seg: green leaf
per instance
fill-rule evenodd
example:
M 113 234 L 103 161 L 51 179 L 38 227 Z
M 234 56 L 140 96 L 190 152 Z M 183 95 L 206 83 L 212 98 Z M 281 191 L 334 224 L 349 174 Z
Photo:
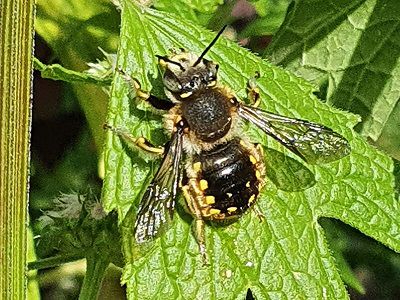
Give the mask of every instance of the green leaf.
M 105 0 L 93 1 L 69 0 L 58 0 L 50 1 L 38 0 L 37 7 L 35 25 L 35 30 L 46 42 L 52 50 L 54 55 L 61 63 L 63 67 L 78 71 L 87 70 L 87 62 L 93 62 L 98 58 L 103 56 L 99 48 L 100 47 L 109 53 L 115 52 L 118 41 L 119 18 L 117 10 L 110 2 Z M 105 120 L 108 96 L 98 85 L 78 84 L 74 84 L 73 87 L 86 118 L 90 129 L 96 143 L 97 149 L 101 149 L 103 144 L 104 132 L 102 126 Z
M 183 3 L 191 8 L 200 12 L 207 13 L 211 13 L 215 11 L 218 7 L 218 6 L 223 4 L 225 2 L 222 0 L 185 0 L 183 1 L 177 1 L 175 2 L 181 4 Z
M 119 138 L 111 133 L 107 136 L 104 155 L 106 175 L 103 189 L 102 200 L 107 210 L 117 209 L 121 224 L 126 264 L 123 277 L 130 298 L 153 299 L 165 298 L 210 299 L 243 299 L 249 286 L 257 299 L 278 298 L 299 299 L 347 299 L 347 293 L 317 219 L 323 216 L 337 218 L 400 252 L 399 231 L 400 210 L 393 194 L 394 179 L 391 173 L 393 166 L 390 159 L 369 145 L 351 129 L 359 118 L 321 103 L 313 94 L 314 90 L 310 84 L 280 68 L 273 66 L 233 43 L 221 38 L 206 56 L 220 65 L 220 81 L 228 85 L 243 99 L 246 94 L 245 87 L 248 79 L 258 71 L 262 76 L 257 82 L 261 92 L 262 108 L 287 116 L 305 119 L 327 125 L 350 140 L 352 151 L 350 155 L 336 162 L 318 166 L 308 166 L 315 176 L 315 185 L 303 191 L 293 192 L 281 191 L 269 180 L 258 202 L 259 209 L 267 216 L 262 224 L 252 213 L 244 215 L 238 222 L 223 228 L 206 227 L 207 252 L 210 260 L 210 266 L 204 266 L 191 230 L 191 218 L 178 206 L 172 227 L 138 258 L 133 240 L 133 224 L 138 203 L 160 161 L 127 152 Z M 135 5 L 130 1 L 124 1 L 122 11 L 121 42 L 118 55 L 118 66 L 140 81 L 143 89 L 160 94 L 160 77 L 155 54 L 166 55 L 169 49 L 182 47 L 200 55 L 215 35 L 184 20 L 175 19 L 174 15 Z M 135 136 L 144 135 L 157 146 L 168 140 L 162 130 L 162 119 L 144 104 L 136 106 L 135 101 L 129 98 L 129 87 L 120 74 L 115 74 L 109 108 L 108 124 L 127 129 Z M 249 123 L 242 128 L 250 140 L 298 159 Z
M 269 158 L 265 162 L 266 172 L 266 176 L 273 182 L 275 186 L 281 190 L 288 191 L 298 191 L 306 189 L 312 187 L 316 183 L 315 180 L 314 175 L 307 167 L 297 160 L 285 155 L 278 151 L 268 148 L 264 148 L 264 155 Z
M 344 257 L 351 263 L 351 267 L 359 279 L 365 286 L 367 290 L 366 297 L 374 293 L 373 299 L 397 299 L 396 291 L 400 286 L 398 280 L 400 273 L 400 255 L 383 246 L 382 244 L 362 234 L 357 230 L 337 220 L 322 219 L 319 222 L 327 232 L 327 236 L 328 242 L 332 249 Z M 354 288 L 347 278 L 345 283 Z M 343 267 L 340 270 L 343 280 Z M 378 287 L 377 289 L 371 287 L 371 285 Z
M 386 122 L 379 137 L 374 144 L 376 145 L 394 158 L 398 160 L 400 159 L 400 134 L 399 130 L 400 122 L 399 124 L 400 116 L 400 101 L 397 101 Z M 396 76 L 393 80 L 400 80 L 400 76 Z M 386 108 L 385 106 L 382 107 Z
M 222 0 L 206 0 L 208 1 L 192 0 L 175 1 L 165 0 L 156 0 L 154 3 L 154 7 L 160 10 L 171 13 L 186 20 L 201 24 L 205 26 L 213 15 L 213 14 L 217 9 L 221 5 L 225 2 Z
M 361 294 L 365 294 L 365 290 L 362 284 L 350 267 L 343 254 L 345 246 L 355 241 L 349 239 L 349 238 L 333 220 L 327 219 L 321 219 L 319 222 L 323 228 L 326 232 L 326 237 L 339 270 L 341 276 L 344 282 L 349 286 Z
M 294 2 L 283 25 L 266 52 L 266 56 L 272 63 L 283 66 L 300 76 L 319 85 L 326 85 L 326 96 L 327 102 L 341 108 L 361 115 L 363 122 L 356 128 L 363 136 L 376 142 L 393 156 L 400 158 L 399 144 L 400 138 L 399 126 L 400 96 L 400 36 L 398 28 L 400 17 L 400 3 L 396 0 L 365 0 L 330 2 L 320 0 L 311 2 L 298 0 Z
M 270 0 L 250 0 L 249 2 L 252 4 L 258 15 L 263 16 L 265 16 L 267 13 L 268 8 Z
M 118 233 L 116 213 L 105 214 L 101 205 L 92 191 L 89 189 L 85 194 L 61 194 L 58 198 L 53 201 L 53 206 L 51 210 L 46 210 L 40 220 L 42 224 L 42 228 L 40 232 L 40 237 L 37 242 L 37 248 L 38 256 L 45 259 L 36 263 L 31 263 L 31 267 L 46 267 L 46 262 L 48 267 L 56 262 L 61 262 L 64 256 L 64 262 L 73 259 L 88 257 L 94 254 L 100 260 L 111 262 L 117 265 L 121 265 L 120 240 Z M 47 258 L 53 254 L 53 259 Z
M 255 8 L 259 16 L 250 22 L 240 33 L 240 37 L 249 37 L 267 35 L 272 35 L 277 31 L 284 20 L 286 12 L 288 6 L 291 1 L 287 0 L 256 0 L 251 2 Z
M 106 86 L 111 84 L 110 78 L 102 78 L 88 74 L 89 73 L 78 72 L 71 70 L 65 68 L 58 64 L 46 65 L 41 62 L 35 58 L 34 61 L 34 68 L 40 71 L 42 78 L 48 78 L 54 80 L 59 80 L 67 82 L 75 82 L 92 83 L 100 85 L 106 85 Z
M 393 171 L 395 178 L 395 188 L 398 195 L 400 195 L 400 161 L 394 160 L 394 173 Z

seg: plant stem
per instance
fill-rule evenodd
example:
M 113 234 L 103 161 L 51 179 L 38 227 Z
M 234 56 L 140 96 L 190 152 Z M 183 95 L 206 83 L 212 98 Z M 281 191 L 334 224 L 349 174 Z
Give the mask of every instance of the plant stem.
M 31 270 L 40 269 L 44 269 L 59 266 L 66 263 L 78 260 L 84 258 L 80 255 L 73 255 L 69 256 L 61 255 L 60 256 L 56 256 L 43 259 L 41 259 L 28 263 L 28 269 Z
M 99 255 L 93 253 L 87 257 L 87 266 L 86 273 L 79 296 L 79 300 L 91 300 L 96 299 L 106 270 L 110 262 L 105 260 Z
M 31 98 L 32 64 L 34 0 L 6 0 L 0 2 L 0 123 L 0 299 L 27 299 L 26 289 L 27 233 L 28 181 L 30 128 L 31 120 Z

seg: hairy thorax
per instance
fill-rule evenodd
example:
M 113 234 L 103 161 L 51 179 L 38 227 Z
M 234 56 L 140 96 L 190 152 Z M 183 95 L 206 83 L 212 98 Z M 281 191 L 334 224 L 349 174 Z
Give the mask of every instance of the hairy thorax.
M 189 132 L 184 138 L 184 147 L 187 153 L 198 153 L 204 150 L 209 150 L 218 145 L 224 143 L 229 140 L 235 135 L 237 124 L 237 114 L 236 107 L 230 102 L 234 96 L 228 89 L 217 87 L 202 90 L 186 98 L 180 100 L 165 116 L 165 128 L 172 133 L 174 125 L 178 118 L 184 118 L 188 124 Z
M 232 122 L 231 113 L 231 108 L 225 96 L 216 89 L 207 89 L 199 92 L 183 102 L 182 105 L 182 114 L 188 123 L 191 131 L 201 140 L 208 143 L 213 142 L 225 136 L 229 130 Z

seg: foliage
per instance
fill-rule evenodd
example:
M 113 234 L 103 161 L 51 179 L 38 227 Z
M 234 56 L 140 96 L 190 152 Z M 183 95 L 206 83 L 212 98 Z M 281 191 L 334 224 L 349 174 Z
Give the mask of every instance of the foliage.
M 252 141 L 261 143 L 265 148 L 268 182 L 257 204 L 266 218 L 261 224 L 252 212 L 247 214 L 236 223 L 225 227 L 206 226 L 207 250 L 211 265 L 204 267 L 191 228 L 192 218 L 179 205 L 171 228 L 142 252 L 133 241 L 133 226 L 140 199 L 161 160 L 127 148 L 117 135 L 107 134 L 105 144 L 105 173 L 102 201 L 106 211 L 117 210 L 125 260 L 123 280 L 126 284 L 129 298 L 243 299 L 250 288 L 256 299 L 283 298 L 323 298 L 346 299 L 348 295 L 343 282 L 361 292 L 363 288 L 346 260 L 352 244 L 338 224 L 324 218 L 334 218 L 348 224 L 399 253 L 399 209 L 394 187 L 399 181 L 399 163 L 394 166 L 391 159 L 368 144 L 362 136 L 370 138 L 397 155 L 397 117 L 398 81 L 397 60 L 390 55 L 397 53 L 396 21 L 400 7 L 395 1 L 364 0 L 329 3 L 318 1 L 312 4 L 305 1 L 255 0 L 251 2 L 258 17 L 249 21 L 237 35 L 242 38 L 270 35 L 278 31 L 271 44 L 263 54 L 269 61 L 264 60 L 222 37 L 206 56 L 220 65 L 219 80 L 233 89 L 244 100 L 246 81 L 258 71 L 262 77 L 256 82 L 261 91 L 261 107 L 282 115 L 310 120 L 330 127 L 350 140 L 352 151 L 348 157 L 326 165 L 309 166 L 249 124 L 243 125 L 243 132 Z M 118 4 L 121 14 L 121 28 L 116 67 L 140 81 L 143 88 L 158 96 L 165 97 L 155 55 L 167 55 L 171 49 L 182 47 L 199 55 L 216 35 L 201 26 L 218 30 L 220 25 L 234 20 L 230 13 L 234 2 L 185 0 L 179 1 L 153 1 L 151 9 L 144 1 L 123 1 Z M 93 61 L 93 49 L 105 45 L 95 40 L 96 34 L 104 41 L 110 21 L 103 24 L 98 21 L 110 8 L 103 4 L 86 4 L 84 12 L 79 0 L 75 0 L 60 12 L 51 10 L 51 5 L 65 5 L 62 0 L 55 4 L 40 4 L 38 30 L 58 54 L 68 53 L 61 60 L 68 67 L 82 69 L 82 62 Z M 132 90 L 121 72 L 114 72 L 107 121 L 111 125 L 127 130 L 135 136 L 144 136 L 156 145 L 163 145 L 169 138 L 162 129 L 162 117 L 146 104 L 133 99 Z M 43 75 L 72 82 L 107 84 L 115 66 L 114 58 L 111 64 L 100 62 L 93 68 L 101 73 L 78 73 L 57 65 L 47 66 L 36 62 Z M 95 109 L 91 110 L 91 102 L 84 98 L 90 94 L 75 89 L 98 145 L 102 139 L 99 128 L 104 120 L 104 105 L 95 104 Z M 86 285 L 99 280 L 93 276 L 102 265 L 109 252 L 97 249 L 93 251 L 85 245 L 89 260 Z M 62 244 L 71 242 L 71 231 L 87 238 L 86 226 L 69 228 L 68 221 L 61 219 L 57 240 Z M 74 29 L 79 28 L 76 39 L 63 50 L 63 44 Z M 362 119 L 355 115 L 333 108 L 330 104 L 361 114 Z M 57 228 L 53 224 L 43 239 L 48 241 Z M 80 45 L 78 36 L 90 35 L 87 42 Z M 54 249 L 50 242 L 41 249 Z M 280 25 L 287 7 L 289 7 L 284 23 Z M 113 236 L 114 246 L 118 247 L 118 237 Z M 327 105 L 314 96 L 319 95 Z M 45 27 L 54 29 L 46 33 Z M 86 224 L 78 221 L 74 226 Z M 311 84 L 296 76 L 306 78 Z
M 92 299 L 98 292 L 99 287 L 106 269 L 109 264 L 122 265 L 122 260 L 119 231 L 117 225 L 115 213 L 105 214 L 100 202 L 96 198 L 92 191 L 88 190 L 85 194 L 61 194 L 58 198 L 54 200 L 53 209 L 45 211 L 40 220 L 42 224 L 42 228 L 36 249 L 39 257 L 52 257 L 50 258 L 36 261 L 29 266 L 33 269 L 39 269 L 43 267 L 48 267 L 82 258 L 86 258 L 88 267 L 87 274 L 81 292 L 80 299 Z
M 398 58 L 400 53 L 400 36 L 397 29 L 400 13 L 400 7 L 397 0 L 380 1 L 372 0 L 342 1 L 337 2 L 333 7 L 328 1 L 294 1 L 284 23 L 265 53 L 269 60 L 275 64 L 279 64 L 298 75 L 323 87 L 323 93 L 327 102 L 337 107 L 359 114 L 362 118 L 362 122 L 357 126 L 357 130 L 365 137 L 375 142 L 395 158 L 400 159 L 399 115 L 400 111 L 400 88 L 399 84 L 400 70 L 400 63 Z
M 315 90 L 311 85 L 284 70 L 271 65 L 231 42 L 220 39 L 207 56 L 220 64 L 220 80 L 230 86 L 243 98 L 246 81 L 257 71 L 263 75 L 258 82 L 263 100 L 262 107 L 284 115 L 306 119 L 322 123 L 343 134 L 351 142 L 352 152 L 350 156 L 334 163 L 310 168 L 315 175 L 316 183 L 313 187 L 300 192 L 284 192 L 269 182 L 259 202 L 259 206 L 266 216 L 265 222 L 261 223 L 251 214 L 246 215 L 237 223 L 224 228 L 207 227 L 207 241 L 210 266 L 203 266 L 190 227 L 190 219 L 181 211 L 176 215 L 172 228 L 145 253 L 137 253 L 132 236 L 133 221 L 140 198 L 158 163 L 150 158 L 144 159 L 125 151 L 117 137 L 109 136 L 106 147 L 106 175 L 103 192 L 103 200 L 107 210 L 116 209 L 123 226 L 124 253 L 127 261 L 124 274 L 130 297 L 135 298 L 152 299 L 162 295 L 174 298 L 243 298 L 249 286 L 258 299 L 274 297 L 283 298 L 325 298 L 346 299 L 347 294 L 325 240 L 322 229 L 316 220 L 322 216 L 340 219 L 399 252 L 398 230 L 399 210 L 393 192 L 392 164 L 390 159 L 370 146 L 359 136 L 350 130 L 359 120 L 352 115 L 334 109 L 318 101 L 313 94 Z M 158 94 L 162 93 L 159 84 L 160 78 L 154 54 L 167 55 L 168 49 L 182 47 L 199 54 L 213 38 L 212 34 L 184 20 L 175 18 L 173 14 L 164 13 L 128 2 L 123 2 L 121 36 L 118 58 L 118 66 L 141 82 L 144 88 Z M 113 84 L 109 120 L 114 126 L 128 129 L 135 136 L 144 135 L 157 145 L 163 143 L 167 137 L 160 135 L 161 117 L 152 114 L 146 107 L 132 105 L 129 98 L 129 88 L 122 76 L 116 75 Z M 245 126 L 244 131 L 253 140 L 291 156 L 253 127 Z
M 50 1 L 38 0 L 37 13 L 35 24 L 36 31 L 47 43 L 51 48 L 55 56 L 65 68 L 69 68 L 78 71 L 87 70 L 87 62 L 92 62 L 102 56 L 100 48 L 106 51 L 111 52 L 115 51 L 118 40 L 118 30 L 119 20 L 117 8 L 107 0 L 86 2 L 79 0 L 60 0 Z M 86 84 L 75 84 L 71 87 L 84 113 L 98 150 L 100 152 L 103 144 L 104 132 L 102 125 L 104 124 L 106 112 L 108 95 L 101 89 L 94 85 Z

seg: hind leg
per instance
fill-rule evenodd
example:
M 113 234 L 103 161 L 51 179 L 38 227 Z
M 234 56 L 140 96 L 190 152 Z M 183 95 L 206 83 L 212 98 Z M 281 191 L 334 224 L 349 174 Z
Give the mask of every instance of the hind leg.
M 189 189 L 190 189 L 188 185 L 182 186 L 182 191 L 185 199 L 187 207 L 190 213 L 194 218 L 194 222 L 193 227 L 194 235 L 199 246 L 199 251 L 203 259 L 203 264 L 208 266 L 208 261 L 206 252 L 205 233 L 205 223 L 202 216 L 201 210 L 195 198 L 191 193 Z

